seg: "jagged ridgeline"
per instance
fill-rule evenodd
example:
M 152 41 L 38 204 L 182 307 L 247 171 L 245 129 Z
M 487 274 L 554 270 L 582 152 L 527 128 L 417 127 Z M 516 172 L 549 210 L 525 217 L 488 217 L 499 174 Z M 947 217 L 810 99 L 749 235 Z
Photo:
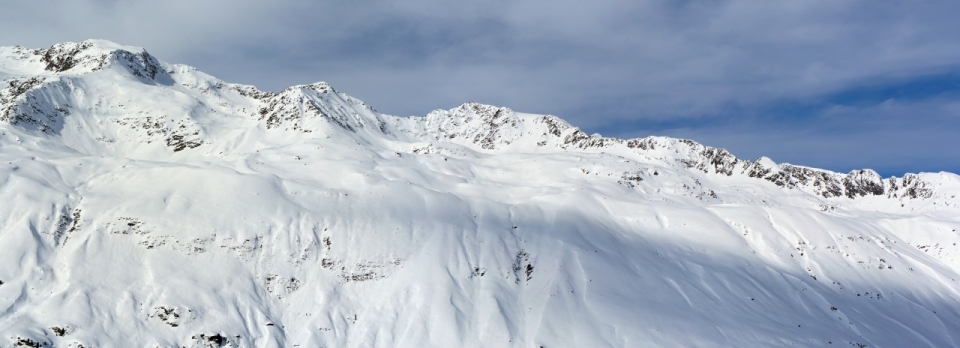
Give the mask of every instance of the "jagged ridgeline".
M 474 102 L 420 116 L 388 116 L 322 82 L 272 92 L 220 80 L 188 66 L 162 62 L 140 48 L 92 40 L 37 49 L 0 47 L 0 275 L 0 346 L 67 347 L 150 346 L 209 347 L 414 347 L 855 346 L 956 346 L 960 339 L 960 234 L 960 179 L 951 173 L 923 173 L 883 178 L 870 169 L 841 173 L 760 159 L 746 160 L 694 141 L 655 136 L 626 140 L 587 134 L 556 116 L 524 113 Z
M 438 110 L 422 118 L 401 118 L 380 114 L 357 99 L 336 91 L 325 83 L 290 87 L 278 93 L 257 90 L 254 86 L 228 84 L 213 78 L 193 86 L 201 93 L 226 99 L 231 93 L 243 97 L 248 108 L 242 108 L 267 128 L 311 133 L 318 127 L 310 122 L 318 119 L 352 133 L 364 127 L 372 127 L 387 137 L 391 135 L 385 124 L 393 124 L 395 130 L 417 137 L 424 136 L 479 148 L 478 150 L 519 149 L 534 150 L 531 145 L 557 150 L 576 149 L 631 149 L 640 154 L 661 148 L 679 154 L 675 160 L 687 167 L 728 176 L 739 174 L 766 180 L 786 188 L 806 188 L 825 198 L 844 196 L 852 198 L 870 195 L 884 195 L 891 198 L 931 198 L 931 187 L 915 174 L 883 179 L 873 170 L 857 170 L 844 174 L 787 164 L 778 165 L 770 161 L 750 161 L 737 158 L 726 150 L 702 145 L 690 140 L 653 137 L 626 140 L 588 135 L 559 118 L 549 115 L 521 116 L 509 109 L 470 102 L 450 110 Z M 198 73 L 192 68 L 176 64 L 164 69 L 159 61 L 142 49 L 134 53 L 121 46 L 101 41 L 87 41 L 80 43 L 61 43 L 47 49 L 6 48 L 3 54 L 19 63 L 44 68 L 40 76 L 14 76 L 5 78 L 6 88 L 0 91 L 0 120 L 27 130 L 34 130 L 48 134 L 57 134 L 76 103 L 83 104 L 87 92 L 70 77 L 96 72 L 106 67 L 116 67 L 147 85 L 160 88 L 175 83 L 171 76 L 188 72 Z M 187 112 L 177 119 L 168 115 L 108 119 L 113 123 L 146 133 L 147 142 L 160 141 L 176 152 L 200 146 L 205 140 Z

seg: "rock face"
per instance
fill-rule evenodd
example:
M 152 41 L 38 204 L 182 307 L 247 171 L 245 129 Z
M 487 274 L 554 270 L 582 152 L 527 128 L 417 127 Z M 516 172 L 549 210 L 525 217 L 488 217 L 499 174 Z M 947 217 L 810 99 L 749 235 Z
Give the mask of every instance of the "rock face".
M 187 66 L 162 63 L 142 49 L 96 40 L 55 45 L 48 49 L 0 48 L 0 248 L 0 346 L 180 346 L 193 347 L 332 346 L 622 347 L 627 346 L 917 346 L 955 346 L 960 340 L 960 284 L 960 236 L 960 178 L 951 173 L 923 173 L 885 179 L 869 169 L 840 173 L 760 159 L 746 160 L 694 141 L 655 136 L 626 140 L 587 134 L 556 116 L 519 113 L 510 109 L 472 102 L 417 118 L 386 115 L 324 83 L 294 86 L 276 93 L 222 81 Z
M 109 65 L 116 65 L 126 69 L 133 75 L 141 78 L 153 80 L 164 71 L 159 62 L 144 50 L 123 47 L 107 42 L 90 40 L 80 43 L 65 43 L 57 44 L 48 49 L 39 49 L 31 51 L 32 55 L 39 57 L 40 62 L 45 64 L 44 70 L 55 73 L 80 74 L 98 71 Z M 28 60 L 33 60 L 34 57 L 23 57 Z

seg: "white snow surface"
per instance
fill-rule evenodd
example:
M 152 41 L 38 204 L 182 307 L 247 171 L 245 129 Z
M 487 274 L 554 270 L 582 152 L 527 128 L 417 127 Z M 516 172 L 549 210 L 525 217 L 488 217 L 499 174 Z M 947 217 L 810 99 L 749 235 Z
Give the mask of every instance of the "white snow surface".
M 947 347 L 960 345 L 960 177 L 950 173 L 925 173 L 884 179 L 871 170 L 840 173 L 761 160 L 748 161 L 692 141 L 662 137 L 625 140 L 587 135 L 555 116 L 527 114 L 473 102 L 420 117 L 387 116 L 324 83 L 290 87 L 276 94 L 225 82 L 189 67 L 160 62 L 143 50 L 103 41 L 58 44 L 49 49 L 0 47 L 0 347 L 629 347 Z

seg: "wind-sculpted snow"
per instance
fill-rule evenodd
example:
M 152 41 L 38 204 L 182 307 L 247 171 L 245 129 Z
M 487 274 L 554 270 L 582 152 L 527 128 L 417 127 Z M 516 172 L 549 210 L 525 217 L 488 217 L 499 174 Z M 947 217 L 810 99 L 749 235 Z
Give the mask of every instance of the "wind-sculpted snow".
M 869 169 L 840 173 L 759 159 L 754 162 L 689 140 L 657 137 L 624 140 L 586 134 L 558 117 L 523 113 L 473 102 L 417 118 L 385 115 L 324 83 L 291 87 L 276 93 L 225 82 L 186 66 L 159 62 L 141 49 L 100 41 L 59 44 L 49 49 L 0 48 L 0 267 L 0 347 L 112 347 L 135 346 L 222 347 L 602 347 L 693 346 L 942 347 L 960 345 L 960 234 L 960 178 L 951 173 L 925 173 L 883 178 Z

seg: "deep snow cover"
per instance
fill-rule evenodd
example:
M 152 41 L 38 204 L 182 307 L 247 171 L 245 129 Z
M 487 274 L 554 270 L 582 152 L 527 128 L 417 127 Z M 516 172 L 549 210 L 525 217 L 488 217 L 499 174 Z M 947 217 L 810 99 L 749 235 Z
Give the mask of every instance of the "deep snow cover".
M 419 117 L 387 116 L 324 83 L 291 87 L 277 93 L 225 82 L 190 67 L 160 62 L 142 49 L 101 41 L 59 44 L 47 49 L 0 47 L 0 347 L 175 347 L 709 347 L 943 347 L 960 345 L 960 198 L 960 176 L 948 173 L 923 173 L 883 179 L 871 170 L 838 173 L 760 159 L 752 162 L 688 140 L 658 137 L 625 140 L 588 135 L 559 118 L 473 103 Z

